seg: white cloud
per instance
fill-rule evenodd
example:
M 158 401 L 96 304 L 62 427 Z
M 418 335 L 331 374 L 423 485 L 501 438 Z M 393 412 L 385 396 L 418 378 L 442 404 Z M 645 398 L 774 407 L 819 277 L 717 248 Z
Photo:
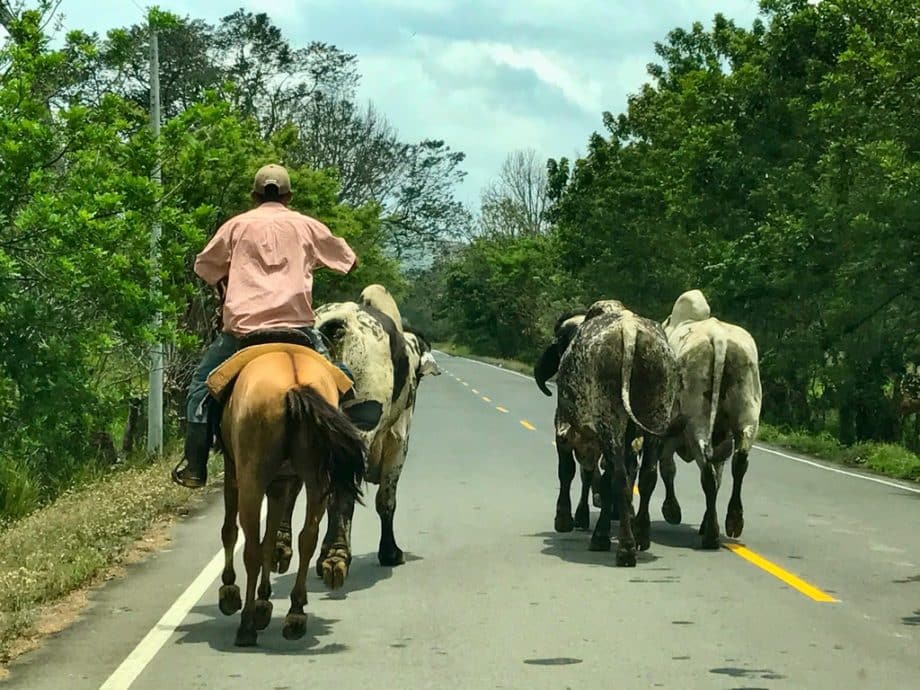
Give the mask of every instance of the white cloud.
M 480 190 L 497 171 L 505 155 L 515 148 L 534 148 L 544 157 L 569 156 L 584 148 L 591 132 L 602 128 L 601 111 L 622 112 L 628 94 L 636 92 L 647 77 L 644 66 L 655 59 L 653 41 L 663 40 L 670 29 L 700 20 L 707 26 L 718 11 L 746 26 L 757 14 L 757 0 L 647 0 L 641 4 L 601 0 L 504 0 L 293 0 L 157 0 L 161 8 L 215 22 L 242 4 L 253 10 L 266 12 L 293 43 L 321 40 L 357 54 L 362 75 L 361 98 L 372 100 L 407 140 L 435 137 L 466 153 L 468 177 L 460 197 L 475 205 Z M 101 31 L 141 21 L 146 0 L 127 2 L 120 0 L 64 0 L 67 27 Z

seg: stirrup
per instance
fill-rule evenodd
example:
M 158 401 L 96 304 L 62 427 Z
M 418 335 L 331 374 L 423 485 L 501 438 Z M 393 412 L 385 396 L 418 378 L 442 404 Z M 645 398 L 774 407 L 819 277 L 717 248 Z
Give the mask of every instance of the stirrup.
M 202 480 L 185 477 L 180 476 L 180 472 L 179 467 L 186 461 L 185 457 L 176 464 L 171 473 L 171 478 L 174 483 L 185 488 L 194 489 L 201 488 L 206 485 L 206 479 Z

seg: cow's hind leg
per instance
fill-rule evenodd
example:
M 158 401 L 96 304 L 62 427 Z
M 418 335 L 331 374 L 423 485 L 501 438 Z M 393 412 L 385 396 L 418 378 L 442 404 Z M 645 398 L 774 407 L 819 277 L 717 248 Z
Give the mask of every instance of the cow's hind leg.
M 638 549 L 643 551 L 650 548 L 650 519 L 649 510 L 650 500 L 657 483 L 658 473 L 658 462 L 660 443 L 658 439 L 646 438 L 639 475 L 640 506 L 635 518 L 634 532 Z
M 701 471 L 701 482 L 706 502 L 706 510 L 699 531 L 702 538 L 702 548 L 709 550 L 718 549 L 720 544 L 720 537 L 716 501 L 724 462 L 714 462 L 710 460 L 706 460 L 700 463 Z
M 729 537 L 734 538 L 740 537 L 744 528 L 743 510 L 741 494 L 743 479 L 748 468 L 748 450 L 737 450 L 732 459 L 732 469 L 733 481 L 732 492 L 728 506 L 725 525 L 726 533 Z
M 237 522 L 239 497 L 233 462 L 225 459 L 225 480 L 224 487 L 225 517 L 221 532 L 222 543 L 224 549 L 225 563 L 221 578 L 222 584 L 219 590 L 219 609 L 225 615 L 231 615 L 239 611 L 242 607 L 241 593 L 239 587 L 236 583 L 236 575 L 234 567 L 234 554 L 239 532 Z
M 288 490 L 284 502 L 284 510 L 277 534 L 273 563 L 274 572 L 282 574 L 288 571 L 293 554 L 292 531 L 292 518 L 297 498 L 304 483 L 298 478 L 289 479 Z
M 351 528 L 354 510 L 354 497 L 344 496 L 334 492 L 328 499 L 328 526 L 320 556 L 317 560 L 317 572 L 329 589 L 338 589 L 343 585 L 347 577 L 352 559 L 350 544 Z
M 307 617 L 304 608 L 307 603 L 306 581 L 310 562 L 316 549 L 319 532 L 319 525 L 326 508 L 325 501 L 321 498 L 321 494 L 315 483 L 307 481 L 307 502 L 304 526 L 299 536 L 298 545 L 298 567 L 294 587 L 291 593 L 291 607 L 285 619 L 282 633 L 285 639 L 294 640 L 302 638 L 306 632 Z
M 610 530 L 612 518 L 613 500 L 612 473 L 610 469 L 596 470 L 601 473 L 597 486 L 599 490 L 601 501 L 601 508 L 589 545 L 589 551 L 609 551 L 611 547 L 610 542 Z
M 676 466 L 673 453 L 667 453 L 661 457 L 659 464 L 666 495 L 662 505 L 662 514 L 668 524 L 677 525 L 681 523 L 682 519 L 681 508 L 677 498 L 674 486 L 674 482 L 676 474 Z M 640 493 L 643 492 L 640 485 Z
M 636 542 L 633 530 L 634 516 L 633 495 L 637 469 L 635 455 L 622 449 L 618 449 L 608 446 L 605 450 L 605 455 L 609 452 L 614 461 L 613 481 L 612 486 L 613 499 L 619 499 L 619 525 L 618 544 L 616 554 L 616 565 L 622 567 L 634 567 L 636 563 Z
M 380 485 L 376 495 L 376 508 L 381 524 L 381 533 L 378 551 L 378 560 L 381 566 L 398 566 L 405 562 L 404 552 L 396 543 L 393 525 L 396 507 L 396 497 L 398 483 L 404 463 L 408 445 L 408 436 L 401 441 L 394 437 L 387 438 Z
M 555 531 L 562 533 L 572 532 L 574 525 L 571 509 L 570 494 L 571 484 L 575 476 L 576 466 L 573 450 L 560 435 L 556 435 L 556 445 L 558 460 L 558 466 L 559 492 L 557 500 L 554 527 Z
M 594 478 L 595 470 L 588 470 L 582 467 L 580 471 L 581 481 L 581 490 L 579 503 L 575 512 L 574 521 L 575 527 L 581 530 L 588 530 L 590 526 L 590 512 L 588 504 L 588 496 L 594 482 Z

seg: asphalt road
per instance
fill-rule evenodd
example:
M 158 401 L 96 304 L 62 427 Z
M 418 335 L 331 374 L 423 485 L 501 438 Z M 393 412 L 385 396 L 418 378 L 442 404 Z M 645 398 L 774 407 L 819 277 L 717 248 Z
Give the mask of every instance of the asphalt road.
M 445 375 L 422 382 L 408 459 L 399 487 L 396 532 L 408 562 L 397 569 L 381 568 L 375 558 L 379 529 L 372 502 L 357 510 L 354 526 L 354 564 L 343 592 L 331 595 L 310 572 L 307 637 L 288 643 L 280 634 L 294 575 L 275 578 L 273 619 L 256 648 L 238 649 L 232 645 L 239 615 L 226 619 L 217 608 L 222 501 L 175 527 L 171 547 L 93 594 L 91 606 L 76 624 L 12 666 L 8 686 L 33 690 L 221 688 L 494 688 L 863 688 L 920 688 L 920 490 L 764 450 L 754 451 L 745 484 L 745 548 L 704 553 L 695 548 L 704 502 L 696 468 L 679 462 L 677 484 L 685 525 L 669 527 L 661 517 L 662 482 L 653 499 L 652 545 L 634 569 L 614 568 L 614 553 L 589 553 L 587 533 L 556 534 L 552 529 L 557 483 L 551 424 L 555 399 L 544 398 L 531 380 L 475 362 L 438 355 Z M 718 504 L 723 521 L 730 484 L 727 472 Z

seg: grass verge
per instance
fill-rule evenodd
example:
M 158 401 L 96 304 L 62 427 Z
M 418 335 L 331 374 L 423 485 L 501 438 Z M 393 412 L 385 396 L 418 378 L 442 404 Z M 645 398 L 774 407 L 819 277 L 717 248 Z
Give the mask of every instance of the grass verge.
M 815 434 L 792 430 L 785 430 L 762 422 L 757 439 L 764 443 L 795 451 L 821 459 L 868 470 L 892 478 L 914 481 L 920 481 L 920 456 L 897 444 L 869 442 L 846 446 L 840 444 L 834 437 L 827 433 Z M 450 343 L 437 343 L 435 348 L 450 355 L 481 361 L 531 376 L 534 368 L 522 362 L 474 355 L 467 347 Z
M 52 503 L 0 530 L 0 674 L 4 664 L 33 646 L 42 635 L 42 614 L 82 587 L 94 584 L 112 576 L 113 570 L 138 552 L 137 541 L 157 522 L 187 511 L 219 487 L 222 461 L 212 455 L 209 489 L 193 491 L 172 484 L 168 474 L 177 459 L 168 456 L 162 460 L 139 467 L 129 467 L 114 473 L 97 482 L 67 492 Z

